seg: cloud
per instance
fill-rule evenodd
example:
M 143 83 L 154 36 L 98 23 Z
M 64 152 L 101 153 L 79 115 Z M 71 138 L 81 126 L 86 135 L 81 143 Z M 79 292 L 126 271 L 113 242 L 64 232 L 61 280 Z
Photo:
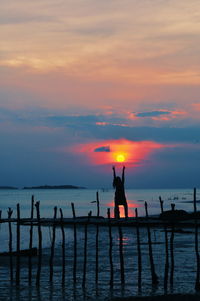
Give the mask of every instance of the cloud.
M 173 119 L 177 119 L 186 118 L 184 117 L 188 114 L 187 113 L 186 111 L 174 110 L 166 110 L 161 109 L 157 110 L 147 111 L 142 112 L 138 112 L 130 113 L 129 116 L 130 119 L 141 118 L 146 118 L 157 121 L 169 121 Z
M 56 5 L 50 1 L 27 1 L 18 0 L 14 1 L 4 1 L 1 19 L 4 24 L 8 23 L 0 39 L 5 41 L 2 49 L 7 55 L 6 59 L 1 63 L 5 66 L 23 66 L 41 71 L 46 71 L 62 69 L 70 77 L 75 75 L 83 80 L 96 81 L 113 83 L 122 87 L 122 83 L 126 84 L 123 94 L 127 93 L 127 83 L 131 84 L 131 93 L 133 88 L 133 83 L 162 84 L 172 84 L 189 83 L 198 85 L 200 80 L 198 71 L 199 61 L 199 43 L 197 43 L 199 35 L 199 28 L 196 13 L 198 9 L 196 1 L 174 1 L 172 6 L 167 5 L 164 1 L 156 0 L 154 4 L 150 1 L 134 1 L 126 0 L 122 2 L 114 0 L 109 1 L 105 6 L 105 1 L 86 1 L 84 6 L 81 1 L 60 1 Z M 150 89 L 146 89 L 145 96 L 149 95 Z M 145 91 L 139 84 L 140 93 Z M 18 28 L 20 24 L 27 24 L 22 28 Z
M 199 112 L 200 110 L 200 103 L 196 103 L 192 104 L 192 106 L 194 109 L 194 110 Z
M 95 147 L 94 152 L 110 152 L 110 147 L 108 146 L 103 146 L 101 147 L 96 148 Z
M 58 126 L 65 127 L 72 127 L 76 128 L 83 127 L 90 127 L 92 126 L 96 128 L 103 126 L 113 125 L 114 126 L 128 127 L 126 116 L 120 116 L 117 114 L 109 114 L 102 112 L 104 113 L 99 114 L 99 113 L 90 114 L 83 115 L 85 114 L 67 115 L 55 115 L 47 116 L 46 121 L 51 124 Z
M 90 131 L 90 136 L 92 134 L 95 139 L 118 139 L 122 137 L 126 139 L 137 141 L 150 140 L 165 143 L 181 143 L 186 142 L 191 143 L 195 143 L 195 141 L 200 140 L 200 126 L 176 127 L 172 127 L 168 126 L 169 127 L 147 126 L 139 126 L 125 127 L 109 125 L 102 127 L 92 127 L 84 130 Z
M 167 115 L 172 113 L 170 111 L 160 110 L 154 110 L 156 111 L 142 112 L 133 114 L 137 117 L 156 117 L 162 115 Z
M 119 123 L 105 122 L 96 122 L 96 125 L 101 126 L 111 125 L 116 126 L 127 127 L 130 126 L 126 123 Z
M 60 184 L 66 177 L 66 172 L 69 176 L 68 180 L 75 184 L 79 183 L 83 186 L 95 187 L 100 184 L 106 186 L 110 180 L 111 164 L 121 165 L 115 161 L 118 153 L 122 151 L 126 156 L 126 165 L 129 169 L 131 177 L 127 177 L 131 188 L 134 182 L 135 187 L 166 187 L 176 187 L 177 183 L 181 186 L 196 185 L 200 173 L 198 167 L 200 139 L 200 123 L 192 127 L 188 118 L 182 121 L 182 127 L 178 126 L 178 118 L 163 124 L 150 118 L 138 118 L 131 120 L 127 120 L 126 112 L 108 114 L 101 112 L 88 111 L 88 115 L 80 107 L 76 115 L 72 110 L 54 111 L 39 107 L 25 108 L 18 110 L 14 108 L 11 110 L 0 107 L 0 136 L 2 144 L 0 152 L 1 156 L 4 160 L 1 173 L 2 183 L 7 184 L 12 182 L 15 186 L 17 181 L 23 185 L 28 185 L 45 183 Z M 17 164 L 23 166 L 20 170 L 20 177 L 16 177 L 16 168 L 12 168 Z M 129 123 L 128 127 L 121 126 L 119 121 Z M 38 179 L 37 175 L 42 164 L 43 170 Z M 105 121 L 105 125 L 97 125 L 98 120 Z M 27 165 L 30 172 L 30 179 L 27 175 Z M 183 169 L 187 171 L 184 175 L 180 173 Z M 147 126 L 137 126 L 146 122 Z M 150 172 L 152 176 L 150 180 L 148 176 Z M 85 171 L 80 174 L 80 168 Z M 173 172 L 173 181 L 170 177 Z M 60 174 L 56 179 L 55 174 Z M 160 111 L 154 109 L 148 111 Z
M 115 140 L 111 140 L 97 141 L 86 143 L 80 144 L 76 144 L 71 148 L 64 148 L 63 151 L 69 151 L 74 153 L 78 156 L 83 156 L 84 160 L 88 160 L 89 164 L 96 165 L 109 166 L 114 164 L 118 164 L 117 156 L 123 155 L 124 159 L 124 163 L 128 166 L 133 167 L 147 164 L 147 160 L 151 154 L 164 148 L 169 147 L 169 145 L 155 142 L 153 141 L 133 141 L 125 139 L 117 139 Z M 110 145 L 108 146 L 101 146 L 103 145 Z
M 81 124 L 81 125 L 88 124 L 95 124 L 96 121 L 102 118 L 97 115 L 80 115 L 76 114 L 78 115 L 55 115 L 49 116 L 45 119 L 48 121 L 49 121 L 58 126 L 68 126 L 72 125 L 77 126 Z
M 80 141 L 91 139 L 96 140 L 109 139 L 118 139 L 122 138 L 137 141 L 150 140 L 165 143 L 184 142 L 193 143 L 200 140 L 200 125 L 198 120 L 194 122 L 190 116 L 185 116 L 183 111 L 169 111 L 171 114 L 162 114 L 159 116 L 161 110 L 153 110 L 148 112 L 154 112 L 154 117 L 140 117 L 130 118 L 126 111 L 121 113 L 113 112 L 112 114 L 92 112 L 91 114 L 74 114 L 68 115 L 63 109 L 63 112 L 49 110 L 38 107 L 32 108 L 26 108 L 22 110 L 12 109 L 7 109 L 0 106 L 0 122 L 9 122 L 14 128 L 21 127 L 19 128 L 29 129 L 30 132 L 36 128 L 41 128 L 58 129 L 69 136 Z M 170 117 L 169 119 L 164 121 L 159 118 Z M 4 130 L 6 133 L 6 126 Z M 102 145 L 107 146 L 108 144 Z
M 49 16 L 41 15 L 33 15 L 26 13 L 26 15 L 20 13 L 16 15 L 16 13 L 14 14 L 9 13 L 9 15 L 1 14 L 0 17 L 0 24 L 3 25 L 13 25 L 31 23 L 38 23 L 43 22 L 41 23 L 51 22 L 55 21 L 53 17 Z

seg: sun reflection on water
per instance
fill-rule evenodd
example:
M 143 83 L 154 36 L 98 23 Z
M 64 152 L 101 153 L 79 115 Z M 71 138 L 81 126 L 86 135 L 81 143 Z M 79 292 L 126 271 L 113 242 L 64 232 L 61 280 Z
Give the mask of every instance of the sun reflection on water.
M 128 208 L 128 216 L 131 217 L 135 217 L 135 208 L 143 207 L 142 206 L 142 205 L 137 203 L 135 200 L 127 200 Z M 114 200 L 113 202 L 109 202 L 105 205 L 109 208 L 111 208 L 111 217 L 114 218 Z M 119 205 L 120 216 L 121 218 L 125 218 L 125 214 L 123 205 Z

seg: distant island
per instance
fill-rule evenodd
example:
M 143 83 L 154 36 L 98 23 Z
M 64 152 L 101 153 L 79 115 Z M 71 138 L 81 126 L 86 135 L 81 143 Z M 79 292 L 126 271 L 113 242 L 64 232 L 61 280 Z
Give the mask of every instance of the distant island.
M 81 187 L 72 185 L 52 185 L 54 186 L 50 185 L 45 185 L 41 186 L 37 186 L 27 187 L 23 187 L 23 189 L 86 189 L 85 187 Z
M 4 190 L 8 189 L 9 191 L 9 189 L 14 190 L 19 189 L 17 187 L 9 186 L 0 186 L 0 189 Z

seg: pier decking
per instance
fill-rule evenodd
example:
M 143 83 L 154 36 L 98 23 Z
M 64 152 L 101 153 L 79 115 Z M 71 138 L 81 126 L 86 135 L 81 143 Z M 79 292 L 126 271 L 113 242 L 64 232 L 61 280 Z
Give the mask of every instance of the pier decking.
M 110 224 L 113 226 L 117 226 L 121 225 L 127 227 L 135 227 L 139 224 L 140 227 L 146 227 L 148 223 L 152 227 L 163 227 L 164 225 L 169 226 L 173 223 L 173 225 L 181 228 L 184 227 L 195 227 L 195 217 L 192 213 L 187 215 L 189 217 L 181 219 L 173 218 L 164 219 L 159 216 L 149 216 L 149 218 L 143 217 L 138 217 L 138 220 L 134 217 L 129 217 L 128 219 L 122 218 L 118 219 L 112 218 L 109 219 L 104 217 L 99 216 L 91 216 L 89 219 L 88 216 L 82 216 L 74 218 L 63 218 L 61 223 L 60 219 L 55 220 L 54 218 L 40 218 L 40 222 L 41 226 L 54 226 L 52 225 L 60 226 L 61 224 L 64 226 L 68 226 L 76 224 L 77 225 L 85 225 L 86 223 L 92 225 L 96 225 L 107 226 Z M 27 226 L 34 225 L 32 226 L 37 226 L 38 222 L 37 218 L 20 218 L 20 225 Z M 12 218 L 10 219 L 4 218 L 0 219 L 0 223 L 6 223 L 10 222 L 13 223 L 17 223 L 17 218 Z M 200 216 L 199 218 L 200 211 L 196 219 L 198 225 L 200 225 Z

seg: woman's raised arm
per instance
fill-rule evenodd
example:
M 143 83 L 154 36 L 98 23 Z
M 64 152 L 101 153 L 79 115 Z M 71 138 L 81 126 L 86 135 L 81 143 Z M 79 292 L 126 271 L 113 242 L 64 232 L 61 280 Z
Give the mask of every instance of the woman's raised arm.
M 125 166 L 123 166 L 122 175 L 122 182 L 124 185 L 125 179 Z
M 116 176 L 115 166 L 112 167 L 113 171 L 113 177 L 115 180 Z

